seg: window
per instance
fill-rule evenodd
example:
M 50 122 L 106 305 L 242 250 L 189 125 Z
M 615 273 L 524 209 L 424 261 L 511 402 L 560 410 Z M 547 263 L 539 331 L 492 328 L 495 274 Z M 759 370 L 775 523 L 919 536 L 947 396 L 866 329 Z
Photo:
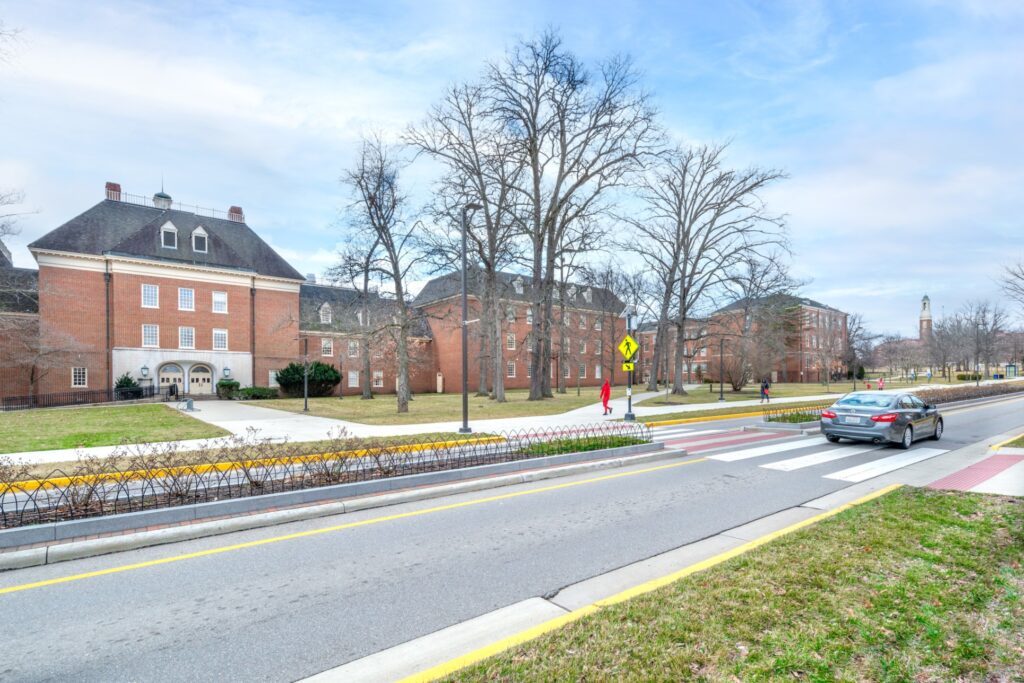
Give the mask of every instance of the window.
M 194 349 L 195 347 L 194 327 L 179 327 L 179 349 Z
M 349 370 L 348 373 L 348 388 L 359 388 L 359 371 L 355 370 Z
M 83 367 L 74 367 L 72 370 L 72 378 L 71 387 L 87 387 L 87 377 L 88 375 L 87 368 Z
M 603 329 L 603 325 L 602 321 L 600 317 L 599 317 L 595 319 L 594 328 L 595 331 L 600 331 Z
M 208 240 L 207 233 L 200 227 L 194 230 L 192 234 L 192 247 L 194 252 L 204 253 L 208 253 Z
M 194 311 L 194 289 L 190 288 L 178 288 L 178 309 L 182 311 Z
M 585 354 L 586 352 L 586 342 L 584 341 L 580 341 L 579 344 L 579 353 L 581 354 Z
M 351 358 L 355 358 L 359 356 L 359 341 L 348 341 L 348 356 Z
M 586 365 L 581 363 L 578 367 L 578 379 L 586 379 Z
M 594 375 L 595 379 L 601 379 L 602 377 L 602 366 L 600 365 L 596 365 Z
M 570 285 L 566 290 L 566 294 L 567 298 L 571 300 L 571 299 L 575 298 L 576 294 L 576 288 L 574 285 Z
M 528 325 L 533 325 L 533 311 L 532 307 L 531 307 L 527 309 L 526 316 L 526 321 Z
M 510 323 L 514 323 L 516 319 L 516 312 L 515 307 L 509 306 L 506 310 L 506 320 Z
M 526 368 L 526 375 L 528 379 L 532 379 L 532 363 L 528 361 Z
M 154 324 L 144 324 L 142 327 L 142 347 L 159 347 L 159 326 Z
M 159 286 L 150 284 L 141 284 L 142 300 L 141 306 L 144 308 L 159 308 Z
M 506 349 L 515 351 L 516 347 L 516 339 L 515 334 L 506 334 Z
M 506 366 L 507 372 L 507 378 L 516 378 L 516 365 L 514 361 L 509 361 Z
M 172 224 L 168 223 L 161 229 L 161 244 L 163 248 L 173 249 L 177 249 L 177 229 Z
M 383 388 L 384 384 L 384 376 L 382 370 L 374 370 L 373 373 L 373 384 L 372 384 L 374 388 Z
M 212 294 L 212 311 L 215 313 L 221 313 L 226 314 L 228 311 L 228 300 L 226 292 L 222 292 L 214 291 Z
M 523 280 L 520 276 L 513 281 L 513 285 L 515 293 L 520 295 L 523 294 Z
M 270 370 L 268 373 L 268 382 L 267 387 L 278 387 L 277 377 L 276 377 L 278 370 Z
M 595 341 L 595 347 L 594 351 L 595 355 L 601 355 L 602 351 L 602 340 L 599 340 Z
M 563 364 L 563 378 L 568 379 L 570 376 L 570 369 L 568 365 L 569 364 Z
M 588 326 L 586 316 L 581 314 L 579 318 L 579 329 L 586 330 Z
M 321 355 L 327 357 L 333 356 L 333 339 L 321 339 Z
M 323 303 L 319 310 L 319 318 L 321 324 L 332 324 L 332 310 L 329 304 Z
M 213 329 L 213 349 L 225 351 L 228 350 L 228 331 L 225 329 Z
M 587 303 L 592 303 L 592 289 L 588 287 L 588 288 L 584 289 L 583 294 L 584 298 Z

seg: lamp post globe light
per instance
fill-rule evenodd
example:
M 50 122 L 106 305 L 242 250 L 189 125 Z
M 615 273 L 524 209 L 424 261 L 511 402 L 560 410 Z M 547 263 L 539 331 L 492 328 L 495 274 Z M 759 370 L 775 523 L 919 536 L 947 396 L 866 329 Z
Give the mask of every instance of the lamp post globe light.
M 479 203 L 469 202 L 462 207 L 461 216 L 461 321 L 462 388 L 462 426 L 458 429 L 459 433 L 467 434 L 471 432 L 468 422 L 468 313 L 467 290 L 467 236 L 469 213 L 483 208 Z

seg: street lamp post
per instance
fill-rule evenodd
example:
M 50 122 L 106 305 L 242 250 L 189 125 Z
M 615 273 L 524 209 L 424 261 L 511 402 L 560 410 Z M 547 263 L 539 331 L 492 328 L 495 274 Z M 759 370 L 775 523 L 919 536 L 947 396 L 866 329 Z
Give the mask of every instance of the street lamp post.
M 720 336 L 720 365 L 719 369 L 720 389 L 719 402 L 724 402 L 724 336 Z
M 467 289 L 467 244 L 468 212 L 478 210 L 483 207 L 479 204 L 470 202 L 463 206 L 461 213 L 461 264 L 462 268 L 461 277 L 461 329 L 462 379 L 462 425 L 459 429 L 459 433 L 467 434 L 471 432 L 468 422 L 468 312 Z
M 304 412 L 308 412 L 308 386 L 309 364 L 308 345 L 309 340 L 308 337 L 304 337 Z

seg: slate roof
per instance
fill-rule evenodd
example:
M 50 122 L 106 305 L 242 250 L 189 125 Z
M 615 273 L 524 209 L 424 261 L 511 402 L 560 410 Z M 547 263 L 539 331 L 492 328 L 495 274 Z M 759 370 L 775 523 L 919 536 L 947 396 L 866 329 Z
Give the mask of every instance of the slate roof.
M 845 315 L 845 313 L 835 308 L 826 305 L 810 298 L 784 294 L 774 294 L 754 300 L 755 305 L 764 306 L 772 306 L 786 308 L 796 306 L 805 306 L 818 308 L 831 311 Z M 726 306 L 715 311 L 713 315 L 729 312 L 735 310 L 741 310 L 747 306 L 748 298 L 741 298 Z
M 607 289 L 577 284 L 571 284 L 575 289 L 574 295 L 567 298 L 566 303 L 571 308 L 601 312 L 611 312 L 617 315 L 624 310 L 625 304 Z M 415 300 L 415 305 L 421 307 L 440 300 L 461 295 L 461 271 L 455 271 L 428 281 Z M 499 272 L 498 278 L 502 299 L 527 303 L 533 301 L 533 290 L 532 277 L 511 272 Z M 469 270 L 467 278 L 467 290 L 471 295 L 482 292 L 483 272 L 479 270 Z M 514 284 L 515 280 L 522 278 L 523 294 L 516 293 Z M 591 290 L 591 301 L 587 301 L 584 295 L 586 289 Z
M 300 286 L 300 330 L 311 332 L 330 332 L 348 334 L 354 334 L 360 331 L 358 315 L 363 310 L 363 294 L 357 290 L 351 288 L 307 283 Z M 370 325 L 377 325 L 393 315 L 394 301 L 383 297 L 376 293 L 367 294 L 366 305 Z M 414 311 L 413 325 L 410 331 L 413 336 L 423 338 L 432 338 L 431 330 L 424 315 L 419 311 Z M 331 323 L 320 322 L 320 309 L 325 303 L 331 306 Z
M 30 244 L 28 248 L 96 255 L 121 255 L 170 262 L 242 270 L 272 277 L 303 280 L 303 276 L 289 264 L 243 222 L 208 217 L 173 209 L 162 209 L 107 199 L 101 202 Z M 161 247 L 161 229 L 169 220 L 178 230 L 177 250 Z M 191 236 L 196 227 L 202 227 L 208 235 L 208 252 L 193 252 Z
M 38 314 L 38 270 L 10 267 L 0 267 L 0 313 L 21 313 Z

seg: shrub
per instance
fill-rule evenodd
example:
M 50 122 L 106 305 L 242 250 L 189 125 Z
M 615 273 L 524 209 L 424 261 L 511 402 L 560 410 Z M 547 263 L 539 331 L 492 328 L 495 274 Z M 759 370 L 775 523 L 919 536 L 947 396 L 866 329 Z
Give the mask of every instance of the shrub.
M 956 376 L 957 380 L 962 381 L 976 381 L 982 378 L 980 373 L 958 373 Z
M 328 396 L 341 381 L 341 374 L 337 369 L 330 365 L 315 361 L 309 364 L 309 396 Z M 303 364 L 293 362 L 276 373 L 276 379 L 282 390 L 288 397 L 303 397 L 304 368 Z
M 865 379 L 865 369 L 863 365 L 858 365 L 856 372 L 856 379 L 861 380 Z
M 279 393 L 276 388 L 268 387 L 245 387 L 236 391 L 231 397 L 240 400 L 254 400 L 273 399 L 278 397 Z
M 115 391 L 117 400 L 125 400 L 142 398 L 142 390 L 137 381 L 127 372 L 124 373 L 115 380 Z
M 229 399 L 234 398 L 240 387 L 240 383 L 238 381 L 229 379 L 222 379 L 217 382 L 216 389 L 217 396 L 222 399 Z

